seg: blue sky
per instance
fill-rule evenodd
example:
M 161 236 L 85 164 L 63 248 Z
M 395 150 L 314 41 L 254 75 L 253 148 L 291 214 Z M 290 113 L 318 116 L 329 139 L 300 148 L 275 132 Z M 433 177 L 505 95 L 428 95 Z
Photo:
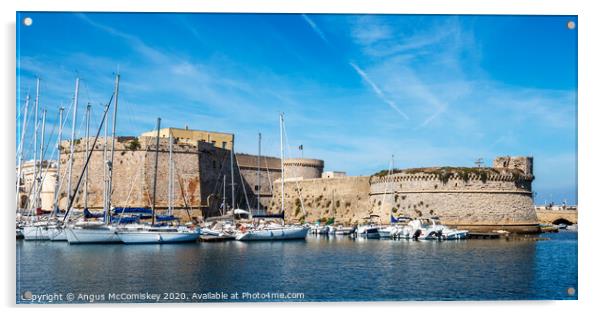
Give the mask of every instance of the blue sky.
M 48 138 L 56 137 L 57 108 L 62 104 L 69 109 L 73 95 L 75 76 L 81 77 L 80 105 L 92 104 L 93 122 L 99 122 L 101 104 L 107 102 L 112 92 L 114 72 L 120 71 L 121 79 L 117 134 L 136 135 L 153 128 L 157 117 L 162 117 L 163 126 L 183 127 L 236 133 L 238 152 L 257 153 L 257 132 L 263 132 L 263 152 L 277 157 L 279 151 L 278 112 L 285 112 L 289 147 L 287 156 L 300 156 L 296 146 L 304 144 L 304 157 L 325 159 L 327 170 L 347 171 L 351 175 L 367 175 L 387 167 L 391 155 L 395 154 L 395 167 L 402 168 L 424 166 L 470 166 L 481 156 L 489 166 L 497 155 L 534 155 L 536 201 L 576 202 L 577 90 L 577 29 L 567 29 L 567 21 L 578 21 L 573 16 L 502 16 L 229 14 L 18 13 L 17 22 L 28 16 L 34 20 L 30 27 L 17 24 L 17 120 L 28 92 L 34 95 L 36 74 L 42 78 L 40 105 L 48 110 Z M 78 134 L 84 133 L 80 114 Z

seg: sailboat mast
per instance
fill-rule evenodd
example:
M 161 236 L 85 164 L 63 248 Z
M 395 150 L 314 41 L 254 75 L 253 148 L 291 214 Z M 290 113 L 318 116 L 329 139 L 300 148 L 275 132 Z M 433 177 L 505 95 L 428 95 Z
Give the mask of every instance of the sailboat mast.
M 258 133 L 258 148 L 257 169 L 257 176 L 256 174 L 257 182 L 257 192 L 256 196 L 257 202 L 257 211 L 261 210 L 260 209 L 260 199 L 261 183 L 260 172 L 261 152 L 261 137 L 262 137 L 261 133 Z
M 40 153 L 40 158 L 39 162 L 40 162 L 39 168 L 40 168 L 39 174 L 37 179 L 37 186 L 35 198 L 37 207 L 41 207 L 41 202 L 42 180 L 42 175 L 44 156 L 45 136 L 46 114 L 47 112 L 45 108 L 42 112 L 42 128 L 41 132 Z
M 155 162 L 154 176 L 153 185 L 153 189 L 152 212 L 152 225 L 155 225 L 156 219 L 156 196 L 157 182 L 158 162 L 159 156 L 160 134 L 160 126 L 161 118 L 157 118 L 157 132 L 156 139 Z
M 27 119 L 29 103 L 29 94 L 27 94 L 25 104 L 23 122 L 21 126 L 21 136 L 19 145 L 18 156 L 18 164 L 17 162 L 18 169 L 17 173 L 16 200 L 16 205 L 17 211 L 20 207 L 19 194 L 19 190 L 21 185 L 22 167 L 23 154 L 24 146 L 24 142 L 26 133 L 27 123 Z
M 281 167 L 281 212 L 283 215 L 284 211 L 284 150 L 283 133 L 284 115 L 282 112 L 280 115 L 280 145 Z
M 38 128 L 39 126 L 38 122 L 39 102 L 39 97 L 40 79 L 38 76 L 36 79 L 36 95 L 34 105 L 35 109 L 34 118 L 34 138 L 33 142 L 34 152 L 33 157 L 34 173 L 34 177 L 32 183 L 32 187 L 30 195 L 30 207 L 36 210 L 37 207 L 35 198 L 37 189 L 35 183 L 37 180 L 38 176 L 37 147 Z
M 223 217 L 226 207 L 226 175 L 224 175 L 223 182 L 223 200 L 222 204 L 223 206 L 221 210 L 220 209 L 220 213 Z
M 173 159 L 173 155 L 172 157 L 173 151 L 173 140 L 171 132 L 170 131 L 169 138 L 169 166 L 168 173 L 169 171 L 168 180 L 168 215 L 172 215 L 173 213 Z
M 107 168 L 108 158 L 108 128 L 109 124 L 107 120 L 107 122 L 104 126 L 104 132 L 103 155 L 103 208 L 103 212 L 106 213 L 108 202 L 108 172 Z M 108 111 L 106 115 L 109 115 Z
M 233 135 L 230 153 L 230 163 L 231 189 L 231 206 L 234 210 L 235 206 L 235 198 L 234 179 L 234 135 Z
M 115 86 L 114 90 L 115 100 L 113 112 L 112 134 L 111 147 L 111 158 L 108 162 L 108 170 L 109 174 L 108 179 L 107 205 L 107 212 L 111 213 L 110 212 L 111 207 L 112 187 L 113 167 L 113 163 L 115 152 L 116 123 L 117 121 L 118 100 L 119 90 L 119 85 L 120 75 L 116 74 L 115 82 Z
M 85 160 L 84 165 L 76 184 L 75 189 L 73 193 L 69 192 L 68 200 L 68 204 L 66 208 L 66 212 L 63 218 L 63 223 L 66 222 L 70 214 L 70 210 L 74 202 L 80 185 L 83 179 L 84 171 L 87 169 L 92 155 L 89 153 Z M 113 99 L 113 95 L 112 94 L 109 101 L 106 105 L 103 113 L 100 125 L 96 133 L 96 135 L 92 144 L 92 148 L 95 147 L 107 115 L 108 110 Z
M 90 118 L 91 104 L 89 103 L 87 104 L 86 113 L 86 132 L 85 136 L 86 140 L 86 158 L 88 155 L 90 150 L 89 145 L 89 140 Z M 88 177 L 89 173 L 87 168 L 86 167 L 85 173 L 84 198 L 84 209 L 88 209 Z
M 80 79 L 78 76 L 76 79 L 74 99 L 73 102 L 73 113 L 71 125 L 72 129 L 71 130 L 70 148 L 69 163 L 68 176 L 68 180 L 67 191 L 69 195 L 71 194 L 72 184 L 72 176 L 73 168 L 74 152 L 75 132 L 77 120 L 78 95 L 79 91 L 79 83 Z M 67 212 L 70 210 L 66 210 Z
M 60 158 L 61 150 L 61 145 L 63 125 L 63 119 L 64 109 L 61 104 L 61 106 L 59 109 L 59 126 L 57 144 L 57 150 L 58 154 L 57 161 L 57 178 L 55 186 L 54 201 L 54 207 L 53 214 L 56 216 L 60 208 L 59 205 L 59 191 L 61 180 L 61 156 Z

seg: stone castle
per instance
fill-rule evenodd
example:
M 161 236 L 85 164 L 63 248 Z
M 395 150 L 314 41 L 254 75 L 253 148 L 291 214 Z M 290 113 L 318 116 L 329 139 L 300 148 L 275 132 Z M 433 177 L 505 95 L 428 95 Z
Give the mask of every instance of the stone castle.
M 474 231 L 500 229 L 525 232 L 537 230 L 537 219 L 532 198 L 531 183 L 534 179 L 532 157 L 498 157 L 490 168 L 437 167 L 384 171 L 368 176 L 347 176 L 342 172 L 324 172 L 324 161 L 315 159 L 288 159 L 284 161 L 285 221 L 295 223 L 333 220 L 337 223 L 348 225 L 362 223 L 370 216 L 388 224 L 391 216 L 425 217 L 438 216 L 444 224 L 467 228 Z M 220 143 L 201 139 L 174 137 L 173 152 L 175 186 L 174 207 L 178 216 L 203 217 L 220 215 L 224 198 L 227 205 L 241 208 L 266 210 L 270 213 L 280 213 L 281 163 L 280 158 L 242 154 L 234 154 L 234 197 L 231 193 L 230 151 L 234 144 L 233 136 Z M 116 137 L 113 170 L 112 206 L 151 207 L 156 145 L 156 138 L 145 134 L 139 137 Z M 102 209 L 104 180 L 104 140 L 100 138 L 92 151 L 89 169 L 87 189 L 88 193 L 87 206 L 91 209 Z M 168 207 L 168 185 L 169 137 L 160 135 L 156 207 L 160 212 Z M 60 159 L 62 180 L 59 191 L 59 205 L 63 210 L 68 204 L 66 173 L 69 157 L 69 142 L 61 143 Z M 80 139 L 75 142 L 72 181 L 74 187 L 83 168 L 87 139 Z M 73 206 L 77 208 L 84 208 L 85 181 L 81 184 Z
M 487 231 L 503 229 L 514 232 L 538 232 L 538 222 L 532 198 L 531 184 L 534 179 L 532 171 L 533 161 L 531 157 L 497 157 L 492 168 L 468 168 L 450 167 L 420 168 L 388 171 L 382 171 L 372 176 L 340 177 L 310 177 L 322 171 L 322 165 L 313 161 L 296 165 L 299 177 L 284 179 L 286 219 L 291 222 L 299 222 L 320 220 L 324 222 L 330 220 L 344 224 L 355 224 L 364 222 L 369 218 L 378 218 L 380 223 L 389 223 L 391 217 L 439 217 L 444 224 L 476 231 Z M 272 213 L 280 210 L 280 201 L 274 198 L 268 207 Z M 276 180 L 274 187 L 274 196 L 280 196 L 280 180 Z

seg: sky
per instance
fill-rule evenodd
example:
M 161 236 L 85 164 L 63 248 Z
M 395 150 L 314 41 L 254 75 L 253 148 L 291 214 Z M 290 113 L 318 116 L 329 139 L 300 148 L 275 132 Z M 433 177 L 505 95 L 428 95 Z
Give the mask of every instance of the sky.
M 496 156 L 534 156 L 534 188 L 536 203 L 567 201 L 570 205 L 577 202 L 577 28 L 566 27 L 569 21 L 577 22 L 576 16 L 379 15 L 295 14 L 52 13 L 17 12 L 17 22 L 30 17 L 33 23 L 29 26 L 17 23 L 17 140 L 22 132 L 26 95 L 31 95 L 24 144 L 25 157 L 31 157 L 36 77 L 41 77 L 39 107 L 47 110 L 46 143 L 55 144 L 57 137 L 59 107 L 64 106 L 66 115 L 63 140 L 70 136 L 76 76 L 80 78 L 76 133 L 83 137 L 85 104 L 92 104 L 92 126 L 98 126 L 103 108 L 112 95 L 115 73 L 121 74 L 116 134 L 137 135 L 155 128 L 157 116 L 162 118 L 162 127 L 176 127 L 236 133 L 236 152 L 257 154 L 257 133 L 262 132 L 262 154 L 279 156 L 279 113 L 284 112 L 287 139 L 286 156 L 324 159 L 326 170 L 346 171 L 350 175 L 369 175 L 388 167 L 393 154 L 395 168 L 434 166 L 472 166 L 479 157 L 489 166 Z M 57 156 L 50 147 L 45 155 Z

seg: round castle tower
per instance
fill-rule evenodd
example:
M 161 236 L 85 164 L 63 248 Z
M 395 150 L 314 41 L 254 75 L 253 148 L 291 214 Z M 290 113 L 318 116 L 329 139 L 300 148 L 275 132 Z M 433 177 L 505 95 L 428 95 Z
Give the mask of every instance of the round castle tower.
M 388 222 L 390 216 L 427 217 L 438 216 L 444 224 L 476 231 L 506 230 L 513 232 L 536 232 L 539 228 L 532 197 L 531 184 L 534 179 L 532 172 L 533 161 L 531 157 L 499 157 L 495 159 L 493 168 L 456 168 L 452 167 L 407 169 L 389 176 L 373 176 L 370 181 L 371 213 L 379 215 L 381 219 Z
M 285 159 L 283 163 L 284 167 L 284 179 L 299 178 L 308 179 L 321 178 L 322 173 L 324 168 L 324 161 L 316 159 L 295 158 L 293 159 Z

